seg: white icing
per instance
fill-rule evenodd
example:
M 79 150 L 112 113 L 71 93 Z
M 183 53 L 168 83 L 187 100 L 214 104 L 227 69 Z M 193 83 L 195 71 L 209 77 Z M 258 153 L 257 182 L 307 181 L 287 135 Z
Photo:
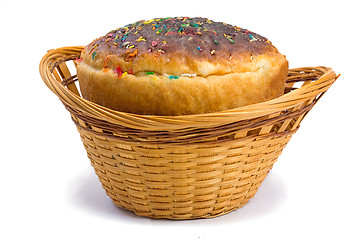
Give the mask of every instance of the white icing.
M 186 73 L 184 74 L 180 74 L 181 77 L 196 77 L 196 74 L 190 74 Z

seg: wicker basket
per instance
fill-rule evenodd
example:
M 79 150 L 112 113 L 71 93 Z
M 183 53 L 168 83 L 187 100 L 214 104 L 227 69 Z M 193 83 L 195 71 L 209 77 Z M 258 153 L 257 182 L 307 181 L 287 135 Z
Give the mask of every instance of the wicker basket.
M 57 95 L 71 115 L 72 119 L 76 125 L 92 165 L 107 194 L 117 206 L 133 211 L 138 215 L 156 218 L 185 219 L 208 218 L 225 214 L 245 205 L 254 195 L 293 134 L 298 130 L 301 121 L 320 98 L 338 78 L 330 68 L 322 67 L 290 69 L 284 95 L 274 100 L 220 112 L 196 115 L 174 116 L 152 116 L 131 114 L 111 110 L 81 98 L 80 94 L 76 86 L 75 59 L 79 57 L 83 47 L 66 47 L 48 51 L 40 63 L 40 74 L 48 88 Z

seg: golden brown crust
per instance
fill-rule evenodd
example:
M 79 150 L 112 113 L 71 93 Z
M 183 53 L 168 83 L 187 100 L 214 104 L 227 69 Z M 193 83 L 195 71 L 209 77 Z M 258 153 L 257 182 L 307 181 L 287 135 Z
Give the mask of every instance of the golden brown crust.
M 288 62 L 266 38 L 246 30 L 222 23 L 216 23 L 207 19 L 197 18 L 171 18 L 169 19 L 155 19 L 148 21 L 131 24 L 126 27 L 115 30 L 89 44 L 82 52 L 82 57 L 77 66 L 79 83 L 84 98 L 115 110 L 143 114 L 168 115 L 178 115 L 213 112 L 265 101 L 282 95 L 288 68 Z
M 147 75 L 143 73 L 131 74 L 126 74 L 119 79 L 114 71 L 110 70 L 106 72 L 92 68 L 84 63 L 78 64 L 78 76 L 81 76 L 80 87 L 84 98 L 115 110 L 140 114 L 157 115 L 176 115 L 193 114 L 220 111 L 255 103 L 266 101 L 282 95 L 285 83 L 285 78 L 288 69 L 287 62 L 268 57 L 261 55 L 251 62 L 255 69 L 250 72 L 232 73 L 221 75 L 212 75 L 205 77 L 188 77 L 184 76 L 177 79 L 170 79 L 165 75 Z

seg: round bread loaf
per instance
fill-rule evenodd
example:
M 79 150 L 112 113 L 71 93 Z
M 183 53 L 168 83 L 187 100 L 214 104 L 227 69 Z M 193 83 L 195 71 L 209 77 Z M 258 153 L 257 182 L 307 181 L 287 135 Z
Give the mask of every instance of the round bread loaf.
M 83 51 L 77 65 L 77 73 L 82 96 L 86 99 L 114 110 L 139 114 L 156 115 L 181 115 L 206 113 L 220 111 L 265 101 L 281 96 L 284 90 L 288 69 L 288 61 L 266 38 L 242 28 L 219 22 L 214 22 L 205 18 L 176 17 L 155 19 L 147 21 L 140 21 L 112 31 L 90 43 Z

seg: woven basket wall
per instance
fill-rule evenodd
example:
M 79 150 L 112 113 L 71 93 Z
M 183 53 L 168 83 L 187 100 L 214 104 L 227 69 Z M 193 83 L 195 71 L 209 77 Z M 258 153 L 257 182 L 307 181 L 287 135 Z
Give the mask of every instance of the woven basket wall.
M 196 115 L 176 116 L 145 116 L 114 111 L 98 105 L 81 98 L 76 84 L 75 59 L 79 58 L 82 47 L 66 47 L 49 51 L 43 58 L 40 64 L 40 74 L 48 88 L 57 95 L 71 115 L 73 121 L 76 125 L 92 165 L 107 194 L 117 206 L 133 211 L 139 215 L 155 218 L 187 219 L 216 217 L 225 214 L 243 206 L 253 197 L 293 134 L 298 130 L 301 121 L 337 78 L 335 74 L 330 68 L 322 67 L 290 69 L 284 95 L 276 99 L 266 102 L 221 112 Z

